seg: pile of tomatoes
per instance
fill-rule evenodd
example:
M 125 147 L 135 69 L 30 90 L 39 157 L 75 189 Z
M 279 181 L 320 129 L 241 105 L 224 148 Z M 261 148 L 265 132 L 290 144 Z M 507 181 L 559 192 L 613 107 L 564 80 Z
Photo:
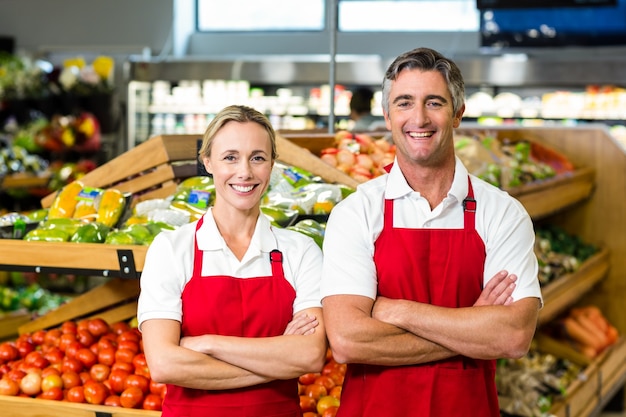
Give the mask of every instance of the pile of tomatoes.
M 324 367 L 320 373 L 308 373 L 299 377 L 299 382 L 300 406 L 303 412 L 303 417 L 335 417 L 340 404 L 341 393 L 347 365 L 336 362 L 333 358 L 330 350 L 327 350 L 326 362 Z
M 139 331 L 125 322 L 108 323 L 99 317 L 77 321 L 66 321 L 56 328 L 20 335 L 17 340 L 0 343 L 0 395 L 22 396 L 43 399 L 161 411 L 166 385 L 152 381 L 143 350 L 141 335 Z

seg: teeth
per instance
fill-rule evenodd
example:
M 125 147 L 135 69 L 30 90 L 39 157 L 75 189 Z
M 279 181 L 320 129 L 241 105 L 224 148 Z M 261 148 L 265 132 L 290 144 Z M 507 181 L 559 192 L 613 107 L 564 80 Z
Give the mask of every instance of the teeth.
M 232 185 L 232 186 L 236 191 L 244 193 L 247 192 L 251 191 L 254 187 L 255 186 L 246 186 Z
M 430 132 L 424 132 L 420 133 L 416 132 L 411 132 L 410 131 L 409 136 L 417 138 L 424 137 L 429 137 L 433 134 Z

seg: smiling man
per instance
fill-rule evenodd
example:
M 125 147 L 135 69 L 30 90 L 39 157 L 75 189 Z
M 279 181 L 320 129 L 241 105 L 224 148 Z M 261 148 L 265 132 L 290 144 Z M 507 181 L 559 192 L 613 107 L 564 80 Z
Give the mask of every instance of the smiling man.
M 496 417 L 500 415 L 495 382 L 495 358 L 518 358 L 526 354 L 533 336 L 542 299 L 537 274 L 538 268 L 533 249 L 534 233 L 532 221 L 522 205 L 508 194 L 470 174 L 454 153 L 453 132 L 460 124 L 465 107 L 463 77 L 455 63 L 430 48 L 419 48 L 398 56 L 387 70 L 383 84 L 383 114 L 396 146 L 396 157 L 387 174 L 360 185 L 356 191 L 332 210 L 325 233 L 322 291 L 324 317 L 328 336 L 335 360 L 349 364 L 338 416 Z

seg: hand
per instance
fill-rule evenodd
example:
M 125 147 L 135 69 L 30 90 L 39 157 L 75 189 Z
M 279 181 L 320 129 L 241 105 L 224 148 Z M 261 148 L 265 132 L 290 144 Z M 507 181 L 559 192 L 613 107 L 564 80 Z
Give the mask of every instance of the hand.
M 288 324 L 283 334 L 286 335 L 307 335 L 315 333 L 315 329 L 319 324 L 319 322 L 315 316 L 311 316 L 305 313 L 301 314 L 296 314 Z
M 207 345 L 209 341 L 209 335 L 205 335 L 203 336 L 189 336 L 181 338 L 179 344 L 180 346 L 197 352 L 202 353 L 209 354 L 209 348 Z
M 516 284 L 517 276 L 513 274 L 509 275 L 507 271 L 504 270 L 499 272 L 491 279 L 490 279 L 477 300 L 474 304 L 475 306 L 510 305 L 513 301 L 512 294 Z

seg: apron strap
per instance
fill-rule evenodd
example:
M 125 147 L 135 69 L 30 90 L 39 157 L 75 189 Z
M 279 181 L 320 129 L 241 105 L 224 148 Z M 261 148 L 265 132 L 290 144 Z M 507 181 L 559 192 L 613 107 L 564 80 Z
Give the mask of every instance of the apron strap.
M 464 218 L 464 229 L 469 230 L 475 230 L 475 214 L 477 206 L 477 203 L 474 197 L 473 189 L 470 178 L 468 175 L 468 192 L 467 197 L 463 200 Z
M 273 277 L 284 277 L 284 273 L 282 265 L 283 258 L 282 253 L 277 249 L 273 249 L 269 254 L 272 269 L 272 273 Z

